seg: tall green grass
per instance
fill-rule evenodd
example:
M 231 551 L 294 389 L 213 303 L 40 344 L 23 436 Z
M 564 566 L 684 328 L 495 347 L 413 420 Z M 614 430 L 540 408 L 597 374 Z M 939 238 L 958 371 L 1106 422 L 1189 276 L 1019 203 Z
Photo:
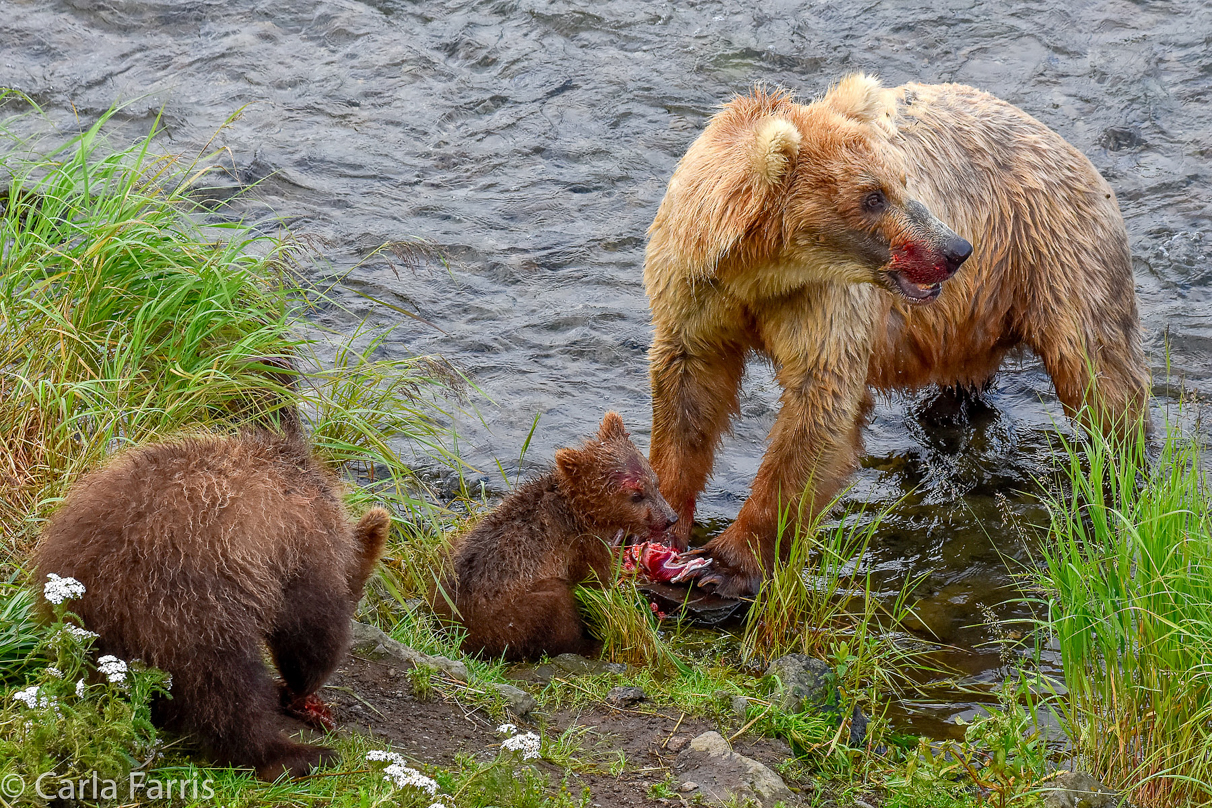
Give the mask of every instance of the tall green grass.
M 384 498 L 405 510 L 419 507 L 414 477 L 395 447 L 442 454 L 444 430 L 435 397 L 454 377 L 440 362 L 426 357 L 375 359 L 381 336 L 362 333 L 335 339 L 335 363 L 319 361 L 316 342 L 297 326 L 316 305 L 332 305 L 322 291 L 308 288 L 296 270 L 310 259 L 289 236 L 261 236 L 240 223 L 215 221 L 190 194 L 216 164 L 214 154 L 185 159 L 154 152 L 155 130 L 134 145 L 114 147 L 106 136 L 109 114 L 96 123 L 50 148 L 11 134 L 12 118 L 0 123 L 0 429 L 0 531 L 5 537 L 0 562 L 21 563 L 43 518 L 74 478 L 120 445 L 146 441 L 184 429 L 229 430 L 252 419 L 270 422 L 297 410 L 308 423 L 317 451 L 334 465 L 346 465 L 377 485 L 354 496 Z M 287 357 L 301 373 L 278 370 Z M 0 110 L 11 108 L 13 98 L 0 95 Z
M 1081 442 L 1066 442 L 1068 497 L 1052 498 L 1050 533 L 1042 545 L 1045 564 L 1039 580 L 1048 597 L 1047 626 L 1060 649 L 1067 692 L 1059 701 L 1078 763 L 1145 806 L 1205 805 L 1212 801 L 1212 493 L 1201 469 L 1199 444 L 1170 426 L 1155 460 L 1149 458 L 1143 433 L 1126 442 L 1113 442 L 1093 434 Z

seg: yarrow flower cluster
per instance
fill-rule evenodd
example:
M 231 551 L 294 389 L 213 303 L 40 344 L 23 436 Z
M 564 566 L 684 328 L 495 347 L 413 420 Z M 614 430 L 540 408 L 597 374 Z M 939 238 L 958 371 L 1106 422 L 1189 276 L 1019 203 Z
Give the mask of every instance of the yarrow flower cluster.
M 14 700 L 23 703 L 31 709 L 42 708 L 52 707 L 53 701 L 50 697 L 38 695 L 40 686 L 32 685 L 12 695 Z
M 75 688 L 75 693 L 77 698 L 84 698 L 85 696 L 87 685 L 85 679 L 82 678 L 77 681 Z
M 504 723 L 496 728 L 496 733 L 508 736 L 512 736 L 517 734 L 517 727 L 512 723 Z
M 45 668 L 45 672 L 52 677 L 58 679 L 63 679 L 63 674 L 61 670 L 54 666 L 48 666 Z
M 44 597 L 49 603 L 57 605 L 65 601 L 80 598 L 85 594 L 85 586 L 79 581 L 70 577 L 61 577 L 54 573 L 49 573 L 47 582 L 44 586 Z
M 99 672 L 106 676 L 109 682 L 114 683 L 120 683 L 125 681 L 128 668 L 126 662 L 111 655 L 106 655 L 98 658 L 98 668 Z
M 98 638 L 98 634 L 70 623 L 63 626 L 63 631 L 81 641 L 85 640 Z
M 523 760 L 533 759 L 540 757 L 541 743 L 541 737 L 534 733 L 527 733 L 520 735 L 516 735 L 502 742 L 501 750 L 519 752 Z
M 404 757 L 396 753 L 383 750 L 375 750 L 367 753 L 367 761 L 389 762 L 383 771 L 386 780 L 394 784 L 395 788 L 403 788 L 407 786 L 413 786 L 426 792 L 432 796 L 437 793 L 439 786 L 436 781 L 407 766 Z

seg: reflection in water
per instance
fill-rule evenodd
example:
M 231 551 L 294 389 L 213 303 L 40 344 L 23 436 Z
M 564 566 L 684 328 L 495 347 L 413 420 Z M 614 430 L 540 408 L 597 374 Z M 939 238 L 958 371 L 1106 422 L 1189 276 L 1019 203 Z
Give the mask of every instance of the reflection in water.
M 753 4 L 604 0 L 585 9 L 568 0 L 497 2 L 149 0 L 99 4 L 70 0 L 0 0 L 0 84 L 24 90 L 64 126 L 93 119 L 117 98 L 128 102 L 119 119 L 138 132 L 162 109 L 167 149 L 198 149 L 236 109 L 244 111 L 214 142 L 230 151 L 231 173 L 212 194 L 220 199 L 257 182 L 241 213 L 269 230 L 280 221 L 324 239 L 334 274 L 348 271 L 350 289 L 420 312 L 435 327 L 403 319 L 384 350 L 438 352 L 457 362 L 492 399 L 458 422 L 467 459 L 486 472 L 498 456 L 509 470 L 536 414 L 543 415 L 530 457 L 544 457 L 592 430 L 605 408 L 617 409 L 642 443 L 650 416 L 645 355 L 651 332 L 640 279 L 644 236 L 676 161 L 719 102 L 756 81 L 778 83 L 809 97 L 849 70 L 873 70 L 892 85 L 910 80 L 971 83 L 1017 104 L 1065 136 L 1092 159 L 1118 193 L 1133 243 L 1149 357 L 1160 377 L 1168 339 L 1173 377 L 1207 396 L 1212 378 L 1212 244 L 1202 231 L 1212 199 L 1212 131 L 1206 124 L 1212 9 L 1201 0 L 977 3 L 945 0 L 929 4 L 810 0 Z M 896 397 L 880 401 L 867 436 L 869 456 L 849 497 L 880 506 L 899 501 L 871 559 L 889 593 L 923 571 L 921 618 L 946 642 L 967 650 L 948 655 L 974 682 L 1001 677 L 996 649 L 972 650 L 991 638 L 984 607 L 1009 618 L 1007 566 L 1030 562 L 1021 527 L 1040 524 L 1046 516 L 1024 493 L 1051 473 L 1049 435 L 1063 420 L 1039 363 L 1028 357 L 1010 362 L 982 403 Z M 754 474 L 777 405 L 770 368 L 755 361 L 747 374 L 741 418 L 724 447 L 701 511 L 707 520 L 734 516 Z M 381 255 L 361 262 L 378 244 L 418 236 L 433 240 L 447 260 L 401 270 Z M 348 330 L 356 320 L 335 310 L 320 316 L 324 325 Z M 1173 406 L 1174 387 L 1159 384 L 1158 408 Z M 345 302 L 360 316 L 368 304 L 351 293 Z M 964 708 L 962 703 L 933 710 L 939 718 Z

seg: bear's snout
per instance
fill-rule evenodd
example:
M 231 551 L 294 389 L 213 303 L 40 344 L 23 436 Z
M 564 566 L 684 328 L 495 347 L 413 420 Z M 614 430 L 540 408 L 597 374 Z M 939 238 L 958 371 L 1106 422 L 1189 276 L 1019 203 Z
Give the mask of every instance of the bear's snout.
M 973 249 L 971 243 L 959 236 L 952 236 L 943 246 L 942 252 L 952 275 L 970 257 Z

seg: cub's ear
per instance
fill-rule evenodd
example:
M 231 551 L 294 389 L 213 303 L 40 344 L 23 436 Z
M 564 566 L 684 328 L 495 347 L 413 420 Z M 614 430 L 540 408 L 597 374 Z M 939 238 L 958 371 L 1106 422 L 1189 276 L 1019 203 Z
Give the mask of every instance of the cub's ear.
M 842 116 L 867 124 L 882 124 L 891 115 L 895 104 L 893 91 L 884 88 L 877 77 L 862 72 L 846 77 L 828 91 L 820 102 Z
M 625 439 L 629 437 L 629 433 L 625 429 L 622 419 L 616 412 L 610 411 L 605 414 L 598 433 L 598 439 L 603 442 L 612 440 Z
M 556 470 L 566 478 L 571 479 L 575 478 L 580 470 L 582 460 L 581 453 L 576 450 L 568 448 L 560 448 L 555 455 Z
M 758 225 L 761 218 L 781 219 L 779 201 L 798 159 L 802 137 L 794 121 L 798 107 L 784 91 L 767 91 L 760 88 L 725 105 L 685 154 L 675 171 L 649 233 L 650 239 L 646 259 L 646 282 L 667 277 L 671 273 L 695 280 L 713 277 L 718 262 L 748 233 L 764 233 Z

